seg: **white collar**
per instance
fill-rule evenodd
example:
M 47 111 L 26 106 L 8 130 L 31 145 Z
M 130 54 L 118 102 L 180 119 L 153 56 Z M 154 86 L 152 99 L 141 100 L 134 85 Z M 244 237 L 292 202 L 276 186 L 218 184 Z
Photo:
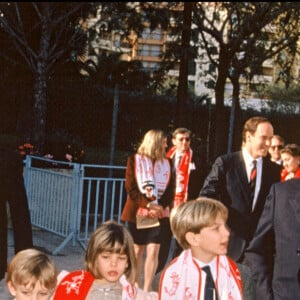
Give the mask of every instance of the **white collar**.
M 209 266 L 211 270 L 212 275 L 215 280 L 216 277 L 216 257 L 211 261 L 209 263 L 205 263 L 198 259 L 197 259 L 194 257 L 195 260 L 200 267 L 201 268 L 205 266 Z
M 177 150 L 176 149 L 175 155 L 176 157 L 183 156 L 184 152 L 180 152 Z
M 243 158 L 245 162 L 246 166 L 252 166 L 253 162 L 253 160 L 256 160 L 258 164 L 259 163 L 262 161 L 262 157 L 261 157 L 254 159 L 247 150 L 248 149 L 243 148 L 242 151 Z

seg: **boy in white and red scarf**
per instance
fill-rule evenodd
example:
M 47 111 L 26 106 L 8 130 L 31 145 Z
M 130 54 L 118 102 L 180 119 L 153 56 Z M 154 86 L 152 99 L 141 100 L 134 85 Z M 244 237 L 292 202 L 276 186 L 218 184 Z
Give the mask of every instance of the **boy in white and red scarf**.
M 170 218 L 171 225 L 171 229 L 176 239 L 183 249 L 182 253 L 171 262 L 164 270 L 160 278 L 159 291 L 159 299 L 163 300 L 184 299 L 193 299 L 206 300 L 210 298 L 206 293 L 205 286 L 207 275 L 203 268 L 209 265 L 212 275 L 214 288 L 210 299 L 226 300 L 224 299 L 239 300 L 243 299 L 242 292 L 242 282 L 239 270 L 235 262 L 226 255 L 229 238 L 230 234 L 226 225 L 228 214 L 227 208 L 219 201 L 207 198 L 199 198 L 181 204 L 172 210 Z

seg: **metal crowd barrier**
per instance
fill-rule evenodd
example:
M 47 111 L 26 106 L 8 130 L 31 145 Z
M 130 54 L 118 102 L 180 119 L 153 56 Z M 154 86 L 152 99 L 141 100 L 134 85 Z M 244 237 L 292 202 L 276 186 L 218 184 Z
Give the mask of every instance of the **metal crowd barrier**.
M 32 225 L 36 227 L 50 232 L 62 237 L 64 241 L 51 253 L 56 256 L 70 241 L 77 242 L 85 249 L 90 235 L 101 223 L 109 219 L 113 219 L 120 222 L 120 217 L 123 206 L 126 199 L 125 182 L 125 171 L 126 167 L 120 166 L 99 165 L 71 163 L 58 161 L 32 156 L 27 156 L 25 161 L 24 180 L 31 217 Z

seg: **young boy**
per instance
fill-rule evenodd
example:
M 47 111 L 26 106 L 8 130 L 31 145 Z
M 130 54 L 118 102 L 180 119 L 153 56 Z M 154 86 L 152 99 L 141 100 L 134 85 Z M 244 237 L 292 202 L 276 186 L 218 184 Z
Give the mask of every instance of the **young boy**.
M 171 262 L 163 272 L 160 278 L 159 291 L 159 299 L 164 300 L 187 299 L 209 299 L 216 300 L 231 299 L 238 300 L 243 299 L 242 294 L 242 285 L 240 273 L 235 263 L 230 258 L 226 256 L 229 237 L 229 232 L 226 225 L 228 214 L 227 208 L 219 201 L 207 198 L 198 198 L 198 199 L 186 202 L 173 209 L 170 217 L 171 229 L 176 239 L 183 249 L 182 253 Z M 206 267 L 209 267 L 212 274 L 212 279 L 210 274 Z
M 26 300 L 30 299 L 47 300 L 51 299 L 51 297 L 55 289 L 57 282 L 57 271 L 53 262 L 43 253 L 35 249 L 27 249 L 19 252 L 13 257 L 8 266 L 6 281 L 9 292 L 15 297 L 15 300 Z

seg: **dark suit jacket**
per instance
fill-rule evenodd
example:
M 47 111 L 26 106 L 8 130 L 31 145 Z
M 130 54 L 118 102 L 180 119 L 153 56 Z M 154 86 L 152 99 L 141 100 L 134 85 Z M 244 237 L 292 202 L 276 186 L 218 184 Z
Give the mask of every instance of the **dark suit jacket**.
M 247 178 L 246 169 L 241 150 L 240 151 L 218 157 L 214 163 L 210 172 L 206 178 L 203 186 L 200 192 L 200 196 L 210 197 L 221 201 L 229 209 L 228 226 L 230 227 L 231 233 L 228 251 L 228 255 L 237 261 L 241 261 L 246 247 L 249 243 L 253 236 L 260 216 L 262 212 L 266 197 L 272 184 L 276 182 L 280 181 L 280 166 L 270 161 L 267 157 L 263 158 L 261 186 L 254 211 L 252 213 L 251 194 L 250 187 Z
M 300 179 L 292 179 L 285 182 L 274 184 L 267 198 L 265 206 L 254 237 L 245 254 L 245 261 L 250 266 L 256 285 L 256 298 L 267 300 L 296 300 L 300 299 Z M 268 258 L 265 250 L 267 245 L 266 237 L 272 231 L 275 235 L 275 246 L 273 251 L 275 253 L 274 260 L 273 280 L 272 273 L 267 269 L 266 261 Z
M 7 257 L 7 211 L 6 207 L 8 202 L 10 212 L 13 229 L 15 246 L 15 253 L 23 249 L 30 248 L 33 246 L 32 239 L 32 231 L 26 193 L 23 178 L 23 164 L 20 155 L 9 149 L 3 148 L 0 147 L 0 279 L 3 278 L 6 271 Z

